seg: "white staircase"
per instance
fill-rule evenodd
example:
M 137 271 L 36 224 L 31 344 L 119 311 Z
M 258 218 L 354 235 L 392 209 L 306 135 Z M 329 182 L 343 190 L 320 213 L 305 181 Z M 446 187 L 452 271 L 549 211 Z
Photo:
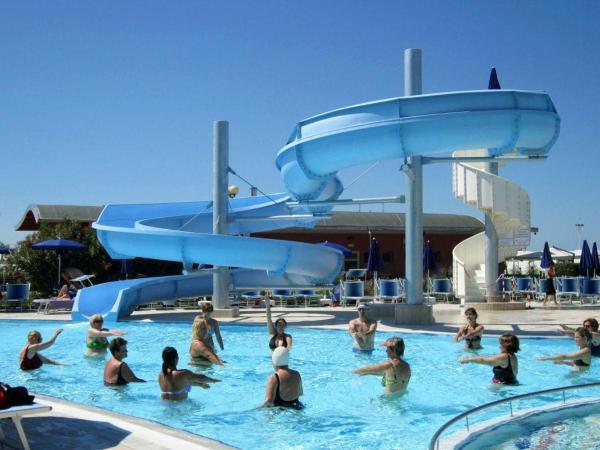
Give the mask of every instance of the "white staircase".
M 454 163 L 453 168 L 453 189 L 455 197 L 491 216 L 498 236 L 498 262 L 504 261 L 529 245 L 530 239 L 530 199 L 528 194 L 518 186 L 507 179 L 485 172 L 483 163 Z M 485 276 L 485 242 L 484 233 L 479 233 L 459 243 L 453 250 L 453 272 L 455 295 L 467 302 L 483 301 L 486 287 Z M 454 156 L 488 156 L 487 149 L 454 152 Z

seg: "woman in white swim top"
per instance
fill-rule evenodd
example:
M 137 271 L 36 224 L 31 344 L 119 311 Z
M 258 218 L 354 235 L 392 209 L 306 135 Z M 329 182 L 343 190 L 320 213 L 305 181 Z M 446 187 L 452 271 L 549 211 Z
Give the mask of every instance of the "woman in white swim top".
M 181 400 L 186 399 L 191 389 L 192 384 L 206 388 L 210 387 L 208 383 L 221 381 L 186 369 L 180 370 L 177 369 L 177 364 L 179 360 L 178 354 L 176 349 L 172 347 L 165 347 L 162 353 L 163 362 L 161 371 L 159 374 L 158 380 L 161 390 L 161 397 L 165 400 Z

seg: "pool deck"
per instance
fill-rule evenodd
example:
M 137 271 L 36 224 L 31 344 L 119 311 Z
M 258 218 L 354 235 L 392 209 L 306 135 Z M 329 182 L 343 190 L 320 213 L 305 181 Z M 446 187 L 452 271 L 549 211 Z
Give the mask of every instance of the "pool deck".
M 50 413 L 27 417 L 22 422 L 32 449 L 147 449 L 151 450 L 174 449 L 229 449 L 227 445 L 149 421 L 139 419 L 65 401 L 35 393 L 40 401 L 54 407 Z M 544 308 L 535 303 L 534 309 L 503 311 L 482 311 L 478 320 L 486 327 L 486 334 L 499 334 L 509 331 L 523 337 L 543 336 L 548 337 L 559 337 L 558 324 L 567 324 L 573 326 L 581 324 L 586 317 L 600 317 L 600 305 L 562 305 L 558 308 L 551 306 Z M 358 316 L 354 307 L 311 307 L 307 308 L 272 308 L 273 317 L 284 316 L 290 325 L 323 328 L 346 329 L 349 320 Z M 411 332 L 454 333 L 463 322 L 463 308 L 456 304 L 437 304 L 433 306 L 435 324 L 428 326 L 399 326 L 388 320 L 380 321 L 378 330 L 401 333 Z M 161 322 L 191 322 L 199 310 L 156 310 L 152 311 L 136 311 L 130 319 Z M 266 321 L 264 309 L 243 309 L 237 318 L 217 318 L 222 323 L 249 325 L 264 325 Z M 70 320 L 70 314 L 42 314 L 34 312 L 0 313 L 0 320 L 22 319 L 35 320 Z M 1 420 L 6 437 L 5 447 L 20 449 L 20 443 L 14 427 L 9 420 Z

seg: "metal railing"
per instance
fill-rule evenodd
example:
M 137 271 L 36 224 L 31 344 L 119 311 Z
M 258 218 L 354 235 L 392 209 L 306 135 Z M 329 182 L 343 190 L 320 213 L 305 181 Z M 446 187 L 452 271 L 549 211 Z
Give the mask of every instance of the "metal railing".
M 429 450 L 439 450 L 440 440 L 440 436 L 451 426 L 464 418 L 466 422 L 466 427 L 467 431 L 470 431 L 469 416 L 473 414 L 493 407 L 505 403 L 509 403 L 510 413 L 510 417 L 513 417 L 513 402 L 521 399 L 535 397 L 560 392 L 562 393 L 563 404 L 566 403 L 565 391 L 576 390 L 593 387 L 600 387 L 600 382 L 592 383 L 555 388 L 518 395 L 484 404 L 470 409 L 465 412 L 458 415 L 448 421 L 437 430 L 432 437 L 429 444 Z

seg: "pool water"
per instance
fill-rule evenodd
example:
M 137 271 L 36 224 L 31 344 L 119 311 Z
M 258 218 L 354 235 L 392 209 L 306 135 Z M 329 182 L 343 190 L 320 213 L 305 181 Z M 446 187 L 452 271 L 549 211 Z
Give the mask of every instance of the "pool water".
M 386 358 L 383 347 L 378 347 L 373 355 L 358 355 L 351 352 L 351 338 L 345 331 L 289 327 L 288 331 L 295 337 L 289 366 L 301 372 L 304 388 L 303 401 L 307 407 L 302 411 L 257 408 L 264 399 L 266 380 L 272 372 L 266 327 L 230 325 L 221 326 L 226 349 L 219 355 L 229 363 L 224 367 L 205 369 L 206 374 L 223 380 L 206 390 L 194 386 L 188 400 L 177 402 L 161 401 L 157 379 L 161 366 L 161 352 L 165 345 L 175 346 L 180 354 L 180 368 L 186 368 L 191 324 L 139 322 L 119 323 L 118 328 L 127 332 L 129 356 L 126 360 L 137 376 L 149 382 L 117 388 L 104 387 L 102 378 L 104 360 L 83 357 L 87 323 L 67 323 L 43 321 L 1 321 L 0 336 L 4 350 L 2 380 L 14 386 L 25 385 L 32 391 L 155 421 L 224 442 L 243 449 L 293 448 L 298 449 L 346 448 L 359 449 L 425 449 L 433 433 L 446 421 L 469 408 L 505 397 L 548 388 L 596 381 L 600 375 L 600 361 L 596 361 L 587 372 L 575 373 L 569 367 L 535 360 L 535 356 L 575 351 L 573 339 L 521 339 L 519 386 L 491 386 L 491 367 L 458 364 L 458 358 L 473 355 L 446 335 L 405 334 L 406 349 L 405 358 L 411 365 L 412 377 L 407 393 L 402 397 L 389 398 L 383 395 L 379 377 L 353 375 L 350 370 L 363 365 L 376 363 Z M 41 353 L 66 364 L 62 366 L 45 365 L 39 371 L 25 372 L 18 368 L 18 352 L 25 344 L 27 332 L 37 328 L 46 339 L 59 327 L 65 328 L 55 345 Z M 482 355 L 497 354 L 497 337 L 484 337 Z M 394 334 L 378 332 L 376 342 L 381 342 Z

